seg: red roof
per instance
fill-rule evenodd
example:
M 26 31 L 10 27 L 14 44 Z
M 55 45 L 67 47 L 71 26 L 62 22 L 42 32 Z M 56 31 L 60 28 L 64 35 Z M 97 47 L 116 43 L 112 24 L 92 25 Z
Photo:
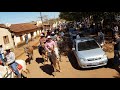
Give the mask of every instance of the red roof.
M 6 25 L 2 24 L 0 24 L 0 28 L 7 28 Z
M 13 24 L 9 27 L 11 31 L 18 33 L 19 32 L 23 32 L 26 31 L 24 32 L 32 30 L 37 30 L 38 28 L 36 25 L 28 23 L 22 23 L 20 24 Z

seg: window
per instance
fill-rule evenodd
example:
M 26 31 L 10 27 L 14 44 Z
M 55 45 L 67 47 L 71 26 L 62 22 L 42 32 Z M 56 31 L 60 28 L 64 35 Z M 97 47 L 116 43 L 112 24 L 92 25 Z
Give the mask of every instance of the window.
M 91 40 L 89 41 L 79 42 L 78 45 L 78 51 L 88 50 L 93 49 L 100 48 L 98 44 L 93 40 Z
M 3 36 L 4 44 L 9 44 L 9 40 L 8 35 L 7 36 Z

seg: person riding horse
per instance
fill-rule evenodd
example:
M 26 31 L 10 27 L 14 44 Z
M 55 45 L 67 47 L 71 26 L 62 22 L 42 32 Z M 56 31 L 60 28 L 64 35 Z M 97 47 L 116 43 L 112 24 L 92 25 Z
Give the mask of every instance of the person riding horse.
M 6 65 L 10 66 L 11 68 L 14 72 L 18 78 L 21 78 L 21 74 L 19 72 L 17 68 L 18 64 L 18 63 L 15 62 L 15 54 L 11 51 L 11 47 L 10 46 L 6 46 L 5 51 L 6 49 L 5 57 L 6 61 Z
M 46 55 L 47 57 L 46 53 L 47 54 L 45 50 L 45 46 L 46 40 L 45 36 L 43 34 L 39 35 L 41 36 L 40 40 L 39 51 L 40 55 L 42 55 L 43 60 L 44 58 L 44 65 L 46 60 L 47 62 L 47 58 Z

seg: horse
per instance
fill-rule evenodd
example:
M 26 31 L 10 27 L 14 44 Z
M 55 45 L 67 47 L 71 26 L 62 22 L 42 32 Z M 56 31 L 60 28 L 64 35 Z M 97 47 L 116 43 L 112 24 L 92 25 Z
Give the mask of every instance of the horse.
M 47 53 L 44 47 L 43 47 L 39 45 L 38 47 L 38 51 L 41 56 L 42 54 L 42 57 L 44 61 L 44 63 L 43 63 L 44 65 L 47 60 L 48 62 Z
M 30 64 L 30 60 L 33 60 L 33 50 L 34 50 L 32 46 L 26 46 L 25 48 L 24 46 L 24 51 L 26 54 L 27 57 L 28 55 L 28 61 L 26 61 L 26 63 L 29 62 Z
M 5 66 L 0 65 L 0 78 L 15 78 L 16 75 L 14 73 L 12 69 L 8 66 L 7 65 Z M 19 72 L 22 76 L 22 72 L 25 72 L 26 74 L 30 72 L 29 71 L 26 67 L 26 62 L 23 60 L 18 60 L 14 61 L 17 62 L 20 66 L 21 64 L 21 68 L 18 69 Z

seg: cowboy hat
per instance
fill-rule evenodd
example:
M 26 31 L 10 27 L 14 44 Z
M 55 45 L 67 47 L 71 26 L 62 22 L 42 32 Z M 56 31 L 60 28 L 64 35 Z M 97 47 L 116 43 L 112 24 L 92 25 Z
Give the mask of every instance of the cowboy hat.
M 40 36 L 44 36 L 42 33 Z
M 55 34 L 53 31 L 52 34 Z
M 5 48 L 5 50 L 10 50 L 11 48 L 11 46 L 10 45 L 6 45 Z
M 51 36 L 47 36 L 48 39 L 52 37 Z

